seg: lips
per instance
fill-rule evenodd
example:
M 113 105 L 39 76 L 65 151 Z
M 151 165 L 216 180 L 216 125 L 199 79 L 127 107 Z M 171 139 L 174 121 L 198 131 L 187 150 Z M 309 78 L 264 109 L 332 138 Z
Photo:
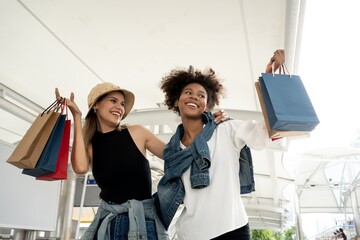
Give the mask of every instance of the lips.
M 111 114 L 115 115 L 119 117 L 122 115 L 121 112 L 113 111 L 111 111 Z
M 188 103 L 186 103 L 186 105 L 194 108 L 198 108 L 199 106 L 197 104 L 190 102 Z

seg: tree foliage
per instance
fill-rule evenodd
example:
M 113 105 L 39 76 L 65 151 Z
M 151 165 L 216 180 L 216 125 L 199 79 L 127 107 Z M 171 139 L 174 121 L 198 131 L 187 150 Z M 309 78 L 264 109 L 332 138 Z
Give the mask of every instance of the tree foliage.
M 293 226 L 289 228 L 287 228 L 284 232 L 284 240 L 292 240 L 294 239 L 296 234 L 295 227 Z
M 274 231 L 270 230 L 263 230 L 253 229 L 255 230 L 251 230 L 251 240 L 278 240 L 275 238 Z
M 293 226 L 286 229 L 282 232 L 277 232 L 272 230 L 262 229 L 264 230 L 256 229 L 251 230 L 251 240 L 294 240 L 296 232 L 295 231 L 295 227 Z

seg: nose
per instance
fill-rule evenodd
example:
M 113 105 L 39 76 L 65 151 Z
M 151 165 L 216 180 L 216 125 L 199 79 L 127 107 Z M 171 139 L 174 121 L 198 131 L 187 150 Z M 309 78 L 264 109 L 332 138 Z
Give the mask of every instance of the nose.
M 119 101 L 117 101 L 114 103 L 115 107 L 120 108 L 124 108 L 123 103 Z
M 122 115 L 125 111 L 125 106 L 124 106 L 120 103 L 116 103 L 118 104 L 115 104 L 114 108 L 118 111 L 122 112 L 121 113 Z

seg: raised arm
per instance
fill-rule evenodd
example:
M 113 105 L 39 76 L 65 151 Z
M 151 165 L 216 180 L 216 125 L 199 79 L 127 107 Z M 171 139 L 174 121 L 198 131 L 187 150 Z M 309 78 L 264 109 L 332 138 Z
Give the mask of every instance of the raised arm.
M 82 174 L 86 173 L 89 169 L 90 163 L 90 159 L 84 143 L 82 128 L 82 124 L 81 120 L 82 114 L 78 107 L 74 101 L 74 95 L 72 92 L 69 99 L 65 98 L 66 103 L 70 110 L 72 114 L 74 123 L 74 133 L 73 142 L 71 150 L 71 162 L 74 172 L 78 174 Z M 58 89 L 56 87 L 55 92 L 56 98 L 59 102 L 64 100 L 61 96 Z

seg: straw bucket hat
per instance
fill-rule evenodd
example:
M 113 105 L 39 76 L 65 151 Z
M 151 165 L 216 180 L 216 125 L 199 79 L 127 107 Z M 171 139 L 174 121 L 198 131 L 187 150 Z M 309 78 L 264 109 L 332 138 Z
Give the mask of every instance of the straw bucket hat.
M 88 96 L 88 111 L 86 115 L 87 118 L 92 110 L 92 108 L 98 99 L 102 96 L 114 91 L 119 91 L 123 93 L 124 94 L 125 102 L 125 112 L 122 118 L 123 119 L 126 117 L 131 110 L 134 104 L 135 98 L 134 94 L 131 92 L 116 85 L 112 83 L 106 82 L 98 84 L 92 88 Z

